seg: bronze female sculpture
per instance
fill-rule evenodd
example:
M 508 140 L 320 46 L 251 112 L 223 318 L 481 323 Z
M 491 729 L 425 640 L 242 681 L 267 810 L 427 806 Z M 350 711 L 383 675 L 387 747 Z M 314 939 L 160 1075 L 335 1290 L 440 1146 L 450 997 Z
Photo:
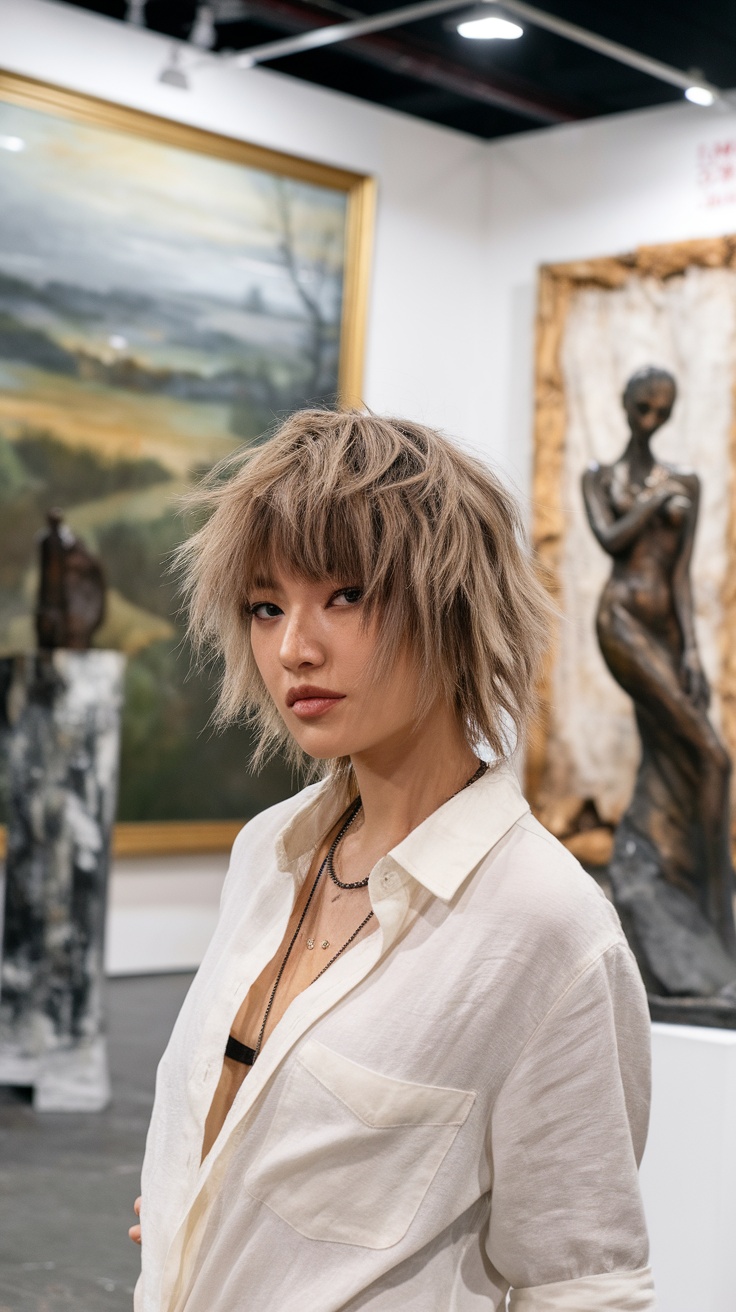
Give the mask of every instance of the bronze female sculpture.
M 583 490 L 588 520 L 599 543 L 614 561 L 598 607 L 597 632 L 602 653 L 611 674 L 632 699 L 641 741 L 641 757 L 632 800 L 617 828 L 609 870 L 614 898 L 648 986 L 652 1014 L 660 1018 L 736 1026 L 736 932 L 733 909 L 734 878 L 730 852 L 730 758 L 708 717 L 709 689 L 697 650 L 689 572 L 701 489 L 697 474 L 656 461 L 650 446 L 652 437 L 669 419 L 676 397 L 676 380 L 663 369 L 647 368 L 634 373 L 625 387 L 623 402 L 630 428 L 629 443 L 612 466 L 591 466 L 583 477 Z

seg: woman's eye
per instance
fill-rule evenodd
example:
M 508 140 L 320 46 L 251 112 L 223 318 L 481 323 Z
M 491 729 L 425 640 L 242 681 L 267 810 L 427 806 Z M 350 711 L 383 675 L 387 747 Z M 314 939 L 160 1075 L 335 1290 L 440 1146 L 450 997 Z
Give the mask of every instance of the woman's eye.
M 354 605 L 361 600 L 364 591 L 359 587 L 349 587 L 340 590 L 333 595 L 332 604 L 343 605 Z
M 250 605 L 249 610 L 250 615 L 258 619 L 265 619 L 274 618 L 282 613 L 279 607 L 272 603 L 266 602 Z

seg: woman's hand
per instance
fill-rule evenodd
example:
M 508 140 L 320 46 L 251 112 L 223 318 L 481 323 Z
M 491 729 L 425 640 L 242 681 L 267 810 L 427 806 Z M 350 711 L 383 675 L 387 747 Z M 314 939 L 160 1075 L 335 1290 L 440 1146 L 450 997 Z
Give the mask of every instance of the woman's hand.
M 130 1227 L 128 1233 L 130 1239 L 139 1246 L 141 1245 L 141 1226 L 139 1222 Z M 140 1217 L 141 1205 L 141 1195 L 135 1201 L 133 1209 L 137 1217 Z
M 708 707 L 710 700 L 710 689 L 708 681 L 701 664 L 697 651 L 694 647 L 685 647 L 681 662 L 681 680 L 683 688 L 693 702 L 704 709 Z

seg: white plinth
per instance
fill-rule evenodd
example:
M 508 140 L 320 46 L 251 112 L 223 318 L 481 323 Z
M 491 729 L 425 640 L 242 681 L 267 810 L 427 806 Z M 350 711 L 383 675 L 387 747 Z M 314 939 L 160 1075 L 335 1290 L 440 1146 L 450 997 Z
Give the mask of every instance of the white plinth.
M 653 1097 L 650 1133 L 640 1176 L 650 1234 L 652 1260 L 657 1298 L 657 1312 L 733 1312 L 736 1307 L 736 1032 L 696 1027 L 653 1024 Z

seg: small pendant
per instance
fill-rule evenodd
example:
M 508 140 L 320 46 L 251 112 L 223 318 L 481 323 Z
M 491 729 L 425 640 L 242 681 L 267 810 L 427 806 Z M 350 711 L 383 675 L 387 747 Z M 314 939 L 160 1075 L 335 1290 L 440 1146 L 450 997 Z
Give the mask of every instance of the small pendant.
M 324 939 L 321 944 L 321 948 L 325 950 L 329 948 L 330 944 L 329 940 Z
M 315 943 L 314 939 L 308 939 L 307 942 L 307 949 L 311 950 L 315 947 Z

